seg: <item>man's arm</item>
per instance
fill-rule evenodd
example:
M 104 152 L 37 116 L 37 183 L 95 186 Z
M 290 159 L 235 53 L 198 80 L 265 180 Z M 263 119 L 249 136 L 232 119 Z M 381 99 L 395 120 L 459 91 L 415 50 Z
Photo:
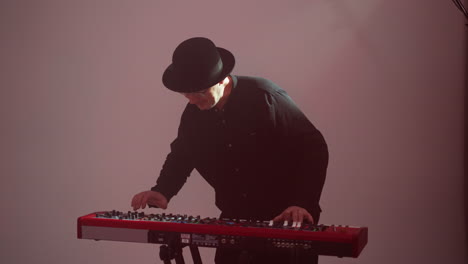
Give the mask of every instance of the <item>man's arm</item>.
M 281 140 L 282 150 L 289 155 L 285 159 L 290 165 L 290 174 L 287 179 L 294 182 L 286 185 L 293 190 L 284 190 L 288 195 L 287 199 L 290 206 L 284 210 L 282 214 L 278 215 L 275 219 L 279 221 L 284 220 L 297 221 L 302 222 L 303 218 L 310 221 L 310 217 L 317 219 L 320 213 L 319 201 L 324 183 L 328 164 L 328 149 L 325 141 L 322 135 L 313 125 L 285 92 L 279 92 L 272 98 L 273 102 L 271 105 L 275 108 L 271 111 L 274 116 L 275 128 Z
M 157 180 L 157 184 L 148 191 L 144 191 L 135 195 L 132 200 L 131 205 L 134 210 L 143 209 L 148 205 L 150 207 L 158 207 L 166 210 L 168 203 L 173 196 L 176 195 L 185 183 L 193 169 L 190 157 L 187 152 L 186 148 L 178 138 L 171 143 L 171 151 L 168 155 L 162 169 L 159 177 Z
M 171 147 L 171 151 L 168 155 L 158 178 L 155 186 L 151 188 L 152 191 L 156 191 L 161 193 L 170 201 L 171 198 L 176 195 L 185 183 L 194 168 L 189 152 L 187 145 L 180 139 L 178 138 L 172 142 Z
M 150 191 L 145 191 L 135 195 L 132 201 L 132 206 L 134 210 L 139 209 L 144 209 L 147 205 L 150 207 L 158 207 L 166 209 L 167 205 L 171 198 L 177 194 L 185 183 L 187 179 L 190 175 L 194 167 L 190 153 L 190 147 L 188 141 L 187 126 L 188 120 L 190 120 L 187 108 L 182 116 L 178 131 L 178 136 L 170 145 L 171 150 L 167 157 L 161 170 L 155 186 L 150 189 Z

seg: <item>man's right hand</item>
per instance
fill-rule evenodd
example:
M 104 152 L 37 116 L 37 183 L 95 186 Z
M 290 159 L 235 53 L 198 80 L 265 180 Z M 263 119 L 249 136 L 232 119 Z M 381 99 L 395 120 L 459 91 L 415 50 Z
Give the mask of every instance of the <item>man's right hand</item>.
M 146 191 L 139 193 L 134 196 L 132 200 L 131 205 L 133 208 L 133 210 L 143 209 L 148 205 L 156 206 L 163 209 L 166 209 L 167 207 L 168 202 L 165 196 L 159 192 L 153 191 L 149 190 L 151 191 Z

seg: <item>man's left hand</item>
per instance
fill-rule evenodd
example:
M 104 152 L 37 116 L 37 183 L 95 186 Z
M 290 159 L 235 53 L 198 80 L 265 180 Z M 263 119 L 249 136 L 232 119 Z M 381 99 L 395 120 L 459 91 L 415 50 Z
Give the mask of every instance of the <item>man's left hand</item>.
M 314 220 L 311 214 L 305 209 L 301 207 L 295 206 L 291 206 L 286 209 L 279 215 L 274 218 L 273 221 L 275 222 L 284 221 L 288 221 L 292 222 L 295 227 L 298 224 L 304 222 L 302 221 L 307 220 L 311 223 L 314 223 Z

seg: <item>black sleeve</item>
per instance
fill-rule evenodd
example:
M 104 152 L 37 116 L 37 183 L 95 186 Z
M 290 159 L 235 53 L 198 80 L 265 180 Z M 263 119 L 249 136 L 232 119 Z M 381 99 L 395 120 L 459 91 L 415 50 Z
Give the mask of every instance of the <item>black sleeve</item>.
M 186 131 L 187 124 L 185 122 L 186 119 L 186 110 L 182 117 L 181 123 L 179 127 L 177 138 L 170 144 L 171 150 L 169 153 L 161 170 L 159 178 L 158 178 L 155 186 L 151 188 L 151 190 L 160 192 L 169 200 L 178 193 L 190 175 L 194 168 L 192 157 L 190 154 L 190 149 L 188 141 L 188 135 Z
M 284 158 L 291 168 L 290 173 L 286 177 L 292 184 L 285 184 L 292 190 L 284 190 L 290 197 L 289 204 L 302 207 L 308 210 L 316 220 L 321 211 L 319 204 L 320 198 L 325 180 L 326 172 L 328 164 L 328 149 L 323 136 L 313 125 L 292 100 L 284 91 L 279 91 L 272 97 L 272 102 L 274 118 L 275 128 L 281 140 L 280 144 L 283 152 L 289 154 Z

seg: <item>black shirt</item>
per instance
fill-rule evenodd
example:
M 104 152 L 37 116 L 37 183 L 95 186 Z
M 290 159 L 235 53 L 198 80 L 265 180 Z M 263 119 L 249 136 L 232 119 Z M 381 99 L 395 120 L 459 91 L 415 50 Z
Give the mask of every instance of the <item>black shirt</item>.
M 161 192 L 169 200 L 179 191 L 194 168 L 199 172 L 202 176 L 215 190 L 217 207 L 227 216 L 238 218 L 247 218 L 251 217 L 269 219 L 279 214 L 288 207 L 294 205 L 306 208 L 316 220 L 320 212 L 319 201 L 325 178 L 328 161 L 328 149 L 322 135 L 303 114 L 286 92 L 271 81 L 261 78 L 237 76 L 231 76 L 233 81 L 232 91 L 223 109 L 199 110 L 197 106 L 188 104 L 182 115 L 177 137 L 171 144 L 171 148 L 156 184 L 152 190 Z

